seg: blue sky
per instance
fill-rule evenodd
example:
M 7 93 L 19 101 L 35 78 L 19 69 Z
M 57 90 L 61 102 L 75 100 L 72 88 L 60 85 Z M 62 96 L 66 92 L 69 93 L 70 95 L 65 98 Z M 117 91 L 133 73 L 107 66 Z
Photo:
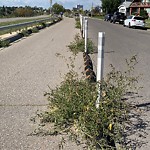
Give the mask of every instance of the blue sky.
M 4 6 L 2 5 L 7 6 L 28 6 L 26 5 L 30 6 L 35 7 L 33 6 L 48 8 L 50 5 L 50 0 L 0 0 L 0 6 Z M 80 4 L 84 6 L 84 9 L 90 9 L 92 5 L 93 2 L 93 6 L 101 5 L 100 4 L 100 0 L 52 0 L 53 4 L 57 2 L 58 3 L 62 5 L 66 8 L 72 9 L 72 7 L 74 7 L 78 4 Z

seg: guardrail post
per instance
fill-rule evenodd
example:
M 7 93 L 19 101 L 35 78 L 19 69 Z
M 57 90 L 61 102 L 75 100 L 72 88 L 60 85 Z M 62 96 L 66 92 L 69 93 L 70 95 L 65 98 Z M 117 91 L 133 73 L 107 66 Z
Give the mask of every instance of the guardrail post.
M 99 105 L 101 97 L 101 91 L 102 93 L 101 88 L 101 83 L 103 79 L 104 62 L 104 51 L 105 37 L 105 33 L 103 32 L 99 32 L 98 35 L 98 51 L 97 66 L 97 75 L 98 89 L 98 96 L 96 102 L 96 108 L 99 108 Z
M 89 52 L 88 51 L 87 49 L 88 39 L 88 21 L 89 20 L 85 19 L 85 53 Z

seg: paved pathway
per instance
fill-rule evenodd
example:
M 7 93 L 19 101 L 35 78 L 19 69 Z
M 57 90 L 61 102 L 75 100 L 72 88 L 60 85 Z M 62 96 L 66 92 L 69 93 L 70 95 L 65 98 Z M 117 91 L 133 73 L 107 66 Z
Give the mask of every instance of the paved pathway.
M 62 80 L 61 76 L 63 76 L 68 70 L 67 66 L 67 62 L 63 59 L 55 55 L 60 54 L 66 58 L 70 57 L 71 55 L 66 46 L 72 41 L 74 36 L 79 30 L 75 29 L 75 23 L 74 19 L 65 18 L 64 20 L 57 24 L 45 29 L 22 40 L 13 44 L 11 46 L 0 51 L 0 117 L 0 150 L 58 150 L 58 144 L 61 140 L 61 136 L 53 137 L 49 136 L 43 137 L 31 136 L 27 136 L 34 130 L 36 126 L 29 119 L 34 116 L 37 110 L 45 110 L 48 103 L 46 99 L 43 95 L 45 91 L 49 91 L 48 89 L 48 85 L 52 88 L 56 87 Z M 83 62 L 82 58 L 82 54 L 79 54 L 75 62 L 76 66 L 76 70 L 79 72 L 83 72 L 82 66 Z M 68 141 L 65 145 L 65 150 L 75 150 L 82 149 L 81 147 L 77 147 L 76 144 L 72 143 Z

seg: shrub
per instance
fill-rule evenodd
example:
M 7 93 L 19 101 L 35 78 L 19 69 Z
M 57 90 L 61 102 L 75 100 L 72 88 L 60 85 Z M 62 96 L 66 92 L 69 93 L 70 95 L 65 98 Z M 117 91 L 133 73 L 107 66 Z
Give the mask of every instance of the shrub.
M 42 22 L 40 22 L 39 25 L 40 25 L 44 28 L 46 28 L 46 23 Z
M 141 10 L 140 12 L 140 16 L 141 16 L 146 19 L 150 18 L 149 17 L 148 14 L 146 10 Z
M 85 42 L 84 39 L 81 38 L 79 34 L 76 34 L 73 42 L 69 43 L 71 44 L 69 45 L 68 46 L 71 52 L 75 55 L 80 52 L 84 52 L 85 47 L 83 46 L 85 46 Z M 92 53 L 94 51 L 95 47 L 93 43 L 90 39 L 88 39 L 87 48 L 88 49 L 88 53 Z
M 76 18 L 75 20 L 76 22 L 75 27 L 79 29 L 81 29 L 80 18 Z
M 79 79 L 76 73 L 72 70 L 66 74 L 64 81 L 55 89 L 48 92 L 44 94 L 47 96 L 49 103 L 49 108 L 47 112 L 40 114 L 41 123 L 48 123 L 46 122 L 54 123 L 54 129 L 53 133 L 59 133 L 64 132 L 71 133 L 75 140 L 82 138 L 86 141 L 87 148 L 94 149 L 115 149 L 115 142 L 123 143 L 123 136 L 125 124 L 128 120 L 128 115 L 130 111 L 130 106 L 127 102 L 123 100 L 125 94 L 136 87 L 137 78 L 133 76 L 133 72 L 136 59 L 134 56 L 128 64 L 129 69 L 124 72 L 116 71 L 112 65 L 112 71 L 107 75 L 106 79 L 99 83 L 90 83 L 86 81 Z M 98 95 L 97 88 L 99 84 L 101 89 L 101 97 L 98 110 L 95 106 L 95 103 Z
M 35 33 L 39 32 L 38 28 L 36 27 L 35 27 L 31 29 L 33 33 Z
M 29 36 L 29 34 L 27 30 L 25 29 L 23 30 L 22 30 L 20 34 L 23 34 L 21 35 L 25 37 Z
M 9 42 L 8 40 L 0 40 L 0 48 L 3 47 L 8 47 L 10 43 Z

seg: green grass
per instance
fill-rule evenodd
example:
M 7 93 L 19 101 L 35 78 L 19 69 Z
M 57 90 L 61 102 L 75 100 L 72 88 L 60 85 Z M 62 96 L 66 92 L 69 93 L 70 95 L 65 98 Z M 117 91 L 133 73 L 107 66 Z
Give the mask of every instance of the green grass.
M 146 22 L 146 27 L 149 28 L 150 28 L 150 19 L 147 19 Z
M 35 26 L 40 24 L 38 23 L 34 23 L 36 24 L 28 25 L 29 26 L 25 25 L 27 26 L 18 27 L 6 30 L 2 31 L 0 31 L 0 35 L 1 35 L 14 32 L 19 31 L 28 27 L 30 27 Z M 0 27 L 3 26 L 17 24 L 21 23 L 28 22 L 36 20 L 40 20 L 43 18 L 40 18 L 36 19 L 26 19 L 14 21 L 8 22 L 4 22 L 0 23 Z M 48 18 L 47 16 L 45 19 Z
M 105 16 L 93 16 L 93 18 L 102 19 L 103 21 L 104 17 Z
M 3 26 L 17 24 L 27 22 L 33 21 L 36 20 L 41 20 L 43 18 L 37 18 L 35 19 L 26 19 L 13 21 L 2 22 L 0 23 L 0 27 Z M 47 17 L 43 19 L 49 18 L 50 17 Z

